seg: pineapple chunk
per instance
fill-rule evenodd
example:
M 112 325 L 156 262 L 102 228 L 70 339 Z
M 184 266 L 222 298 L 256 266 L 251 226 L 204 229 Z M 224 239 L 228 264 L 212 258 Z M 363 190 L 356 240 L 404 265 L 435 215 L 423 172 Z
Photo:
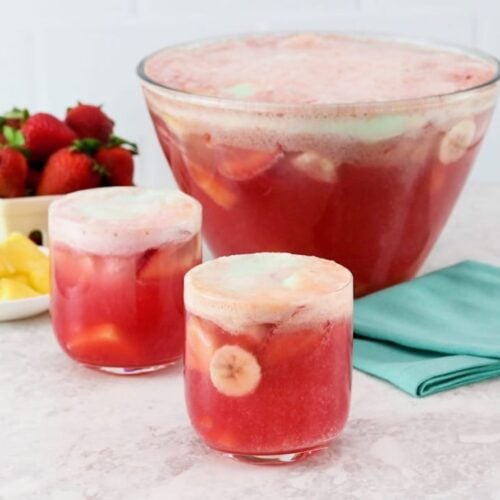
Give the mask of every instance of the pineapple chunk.
M 5 277 L 10 278 L 14 274 L 22 274 L 27 276 L 30 286 L 37 292 L 44 294 L 49 293 L 50 288 L 49 267 L 49 259 L 33 242 L 24 236 L 18 233 L 12 233 L 5 241 L 0 244 L 0 277 Z
M 26 274 L 22 273 L 14 273 L 16 274 L 9 275 L 8 278 L 9 280 L 13 280 L 15 281 L 31 287 L 29 278 Z
M 33 288 L 26 284 L 16 280 L 8 278 L 0 278 L 0 301 L 13 300 L 37 296 L 41 294 L 36 292 Z
M 0 277 L 10 276 L 16 273 L 15 269 L 12 265 L 7 258 L 5 258 L 0 252 Z

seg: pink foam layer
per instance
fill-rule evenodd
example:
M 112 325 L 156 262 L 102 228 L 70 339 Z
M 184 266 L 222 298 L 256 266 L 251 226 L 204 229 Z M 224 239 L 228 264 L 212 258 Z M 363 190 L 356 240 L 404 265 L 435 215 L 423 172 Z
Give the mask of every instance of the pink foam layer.
M 335 35 L 297 34 L 293 35 L 250 37 L 163 50 L 148 60 L 145 69 L 147 75 L 160 84 L 192 93 L 233 98 L 250 101 L 292 103 L 345 103 L 375 101 L 381 102 L 443 94 L 473 87 L 492 78 L 496 70 L 493 63 L 463 53 L 400 42 Z
M 314 257 L 283 253 L 272 253 L 268 252 L 224 257 L 209 261 L 190 270 L 185 276 L 185 304 L 188 311 L 204 318 L 208 319 L 234 334 L 244 333 L 256 326 L 264 324 L 275 324 L 275 332 L 284 332 L 321 323 L 350 315 L 352 311 L 352 275 L 347 269 L 333 261 Z
M 66 244 L 82 251 L 106 255 L 110 254 L 117 255 L 134 253 L 157 247 L 165 243 L 187 240 L 200 231 L 201 223 L 201 206 L 197 201 L 180 191 L 148 189 L 133 187 L 110 187 L 81 191 L 69 194 L 51 204 L 49 208 L 49 235 L 51 243 L 60 242 Z

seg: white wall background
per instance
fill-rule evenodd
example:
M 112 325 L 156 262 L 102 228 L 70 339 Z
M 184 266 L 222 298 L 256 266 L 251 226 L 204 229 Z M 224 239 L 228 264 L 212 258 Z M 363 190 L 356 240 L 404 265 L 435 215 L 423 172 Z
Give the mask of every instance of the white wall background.
M 500 57 L 500 0 L 0 0 L 0 111 L 9 109 L 14 105 L 49 111 L 61 115 L 67 107 L 77 101 L 105 104 L 105 109 L 117 122 L 117 133 L 139 143 L 142 153 L 138 161 L 137 184 L 149 186 L 174 184 L 149 122 L 134 67 L 142 56 L 165 45 L 209 36 L 277 29 L 355 29 L 427 37 L 480 48 Z M 500 111 L 495 118 L 472 176 L 474 182 L 500 182 Z

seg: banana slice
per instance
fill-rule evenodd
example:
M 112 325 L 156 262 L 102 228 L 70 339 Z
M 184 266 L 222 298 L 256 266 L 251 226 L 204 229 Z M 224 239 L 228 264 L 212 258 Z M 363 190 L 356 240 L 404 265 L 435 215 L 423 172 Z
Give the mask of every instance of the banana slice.
M 217 390 L 226 396 L 235 397 L 245 396 L 253 392 L 259 384 L 261 379 L 261 368 L 254 355 L 238 346 L 234 345 L 224 345 L 215 351 L 210 363 L 210 377 L 213 384 Z
M 295 168 L 315 180 L 322 182 L 331 182 L 335 179 L 337 163 L 331 159 L 324 157 L 313 151 L 310 151 L 302 153 L 293 159 L 292 164 Z
M 441 163 L 446 164 L 452 163 L 458 161 L 465 153 L 473 141 L 475 135 L 476 127 L 474 121 L 470 119 L 466 119 L 453 126 L 444 136 L 440 144 L 439 151 L 439 159 Z

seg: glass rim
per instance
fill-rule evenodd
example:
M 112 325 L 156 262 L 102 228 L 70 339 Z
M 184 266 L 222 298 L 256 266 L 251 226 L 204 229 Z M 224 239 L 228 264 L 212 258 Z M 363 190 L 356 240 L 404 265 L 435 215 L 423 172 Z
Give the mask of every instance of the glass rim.
M 278 255 L 291 255 L 301 258 L 310 258 L 323 260 L 340 267 L 345 271 L 348 279 L 343 283 L 336 286 L 329 290 L 314 296 L 311 300 L 311 303 L 326 297 L 340 293 L 344 291 L 349 287 L 354 286 L 354 276 L 350 268 L 347 267 L 336 260 L 316 256 L 279 251 L 262 251 L 249 253 L 224 255 L 207 260 L 192 268 L 186 272 L 186 276 L 190 276 L 184 282 L 185 288 L 189 288 L 190 292 L 196 295 L 205 297 L 215 302 L 222 302 L 245 303 L 249 301 L 245 298 L 240 297 L 235 294 L 230 297 L 206 288 L 200 289 L 196 287 L 192 280 L 192 276 L 203 267 L 221 259 L 225 259 L 240 258 L 244 259 L 256 255 L 265 255 L 269 254 Z M 266 297 L 265 303 L 274 302 Z
M 114 238 L 130 237 L 140 232 L 144 238 L 144 232 L 148 236 L 166 232 L 171 228 L 173 237 L 164 241 L 172 243 L 187 241 L 201 234 L 202 224 L 202 205 L 197 199 L 181 190 L 171 187 L 161 187 L 157 188 L 132 185 L 134 186 L 104 186 L 76 191 L 58 197 L 49 205 L 47 214 L 48 220 L 48 232 L 53 241 L 73 247 L 78 245 L 68 244 L 68 239 L 61 230 L 61 224 L 74 229 L 85 230 L 87 235 L 92 234 L 112 235 L 109 246 L 112 250 L 123 246 L 121 242 L 116 242 Z M 82 212 L 80 207 L 72 207 L 72 202 L 81 202 L 81 200 L 96 204 L 106 202 L 111 194 L 127 194 L 130 198 L 130 204 L 134 205 L 134 197 L 149 192 L 155 192 L 166 195 L 171 194 L 192 205 L 193 211 L 186 219 L 194 224 L 193 228 L 187 229 L 185 233 L 174 233 L 179 223 L 178 219 L 166 223 L 164 219 L 156 217 L 156 211 L 148 212 L 127 218 L 116 216 L 103 218 L 90 214 Z M 82 250 L 91 253 L 101 254 L 88 250 Z M 151 211 L 156 209 L 149 204 Z M 167 202 L 162 207 L 168 207 Z M 127 254 L 132 252 L 122 252 Z
M 307 108 L 312 109 L 335 109 L 378 108 L 403 107 L 455 98 L 465 97 L 478 91 L 492 86 L 500 80 L 500 60 L 487 52 L 474 48 L 467 47 L 457 44 L 416 37 L 411 37 L 374 33 L 362 31 L 331 31 L 306 30 L 302 31 L 267 31 L 246 34 L 209 37 L 163 47 L 147 55 L 141 59 L 136 67 L 136 73 L 142 82 L 181 100 L 193 103 L 218 107 L 240 108 L 248 110 L 294 110 Z M 491 63 L 496 71 L 490 79 L 473 86 L 445 93 L 427 95 L 402 99 L 375 101 L 334 102 L 330 101 L 315 103 L 294 103 L 259 101 L 247 101 L 243 99 L 208 95 L 186 91 L 163 84 L 147 75 L 145 69 L 146 63 L 155 56 L 170 49 L 184 48 L 222 41 L 238 40 L 255 37 L 295 35 L 305 34 L 335 35 L 359 39 L 374 40 L 392 42 L 430 49 L 434 49 L 452 53 L 461 53 Z

